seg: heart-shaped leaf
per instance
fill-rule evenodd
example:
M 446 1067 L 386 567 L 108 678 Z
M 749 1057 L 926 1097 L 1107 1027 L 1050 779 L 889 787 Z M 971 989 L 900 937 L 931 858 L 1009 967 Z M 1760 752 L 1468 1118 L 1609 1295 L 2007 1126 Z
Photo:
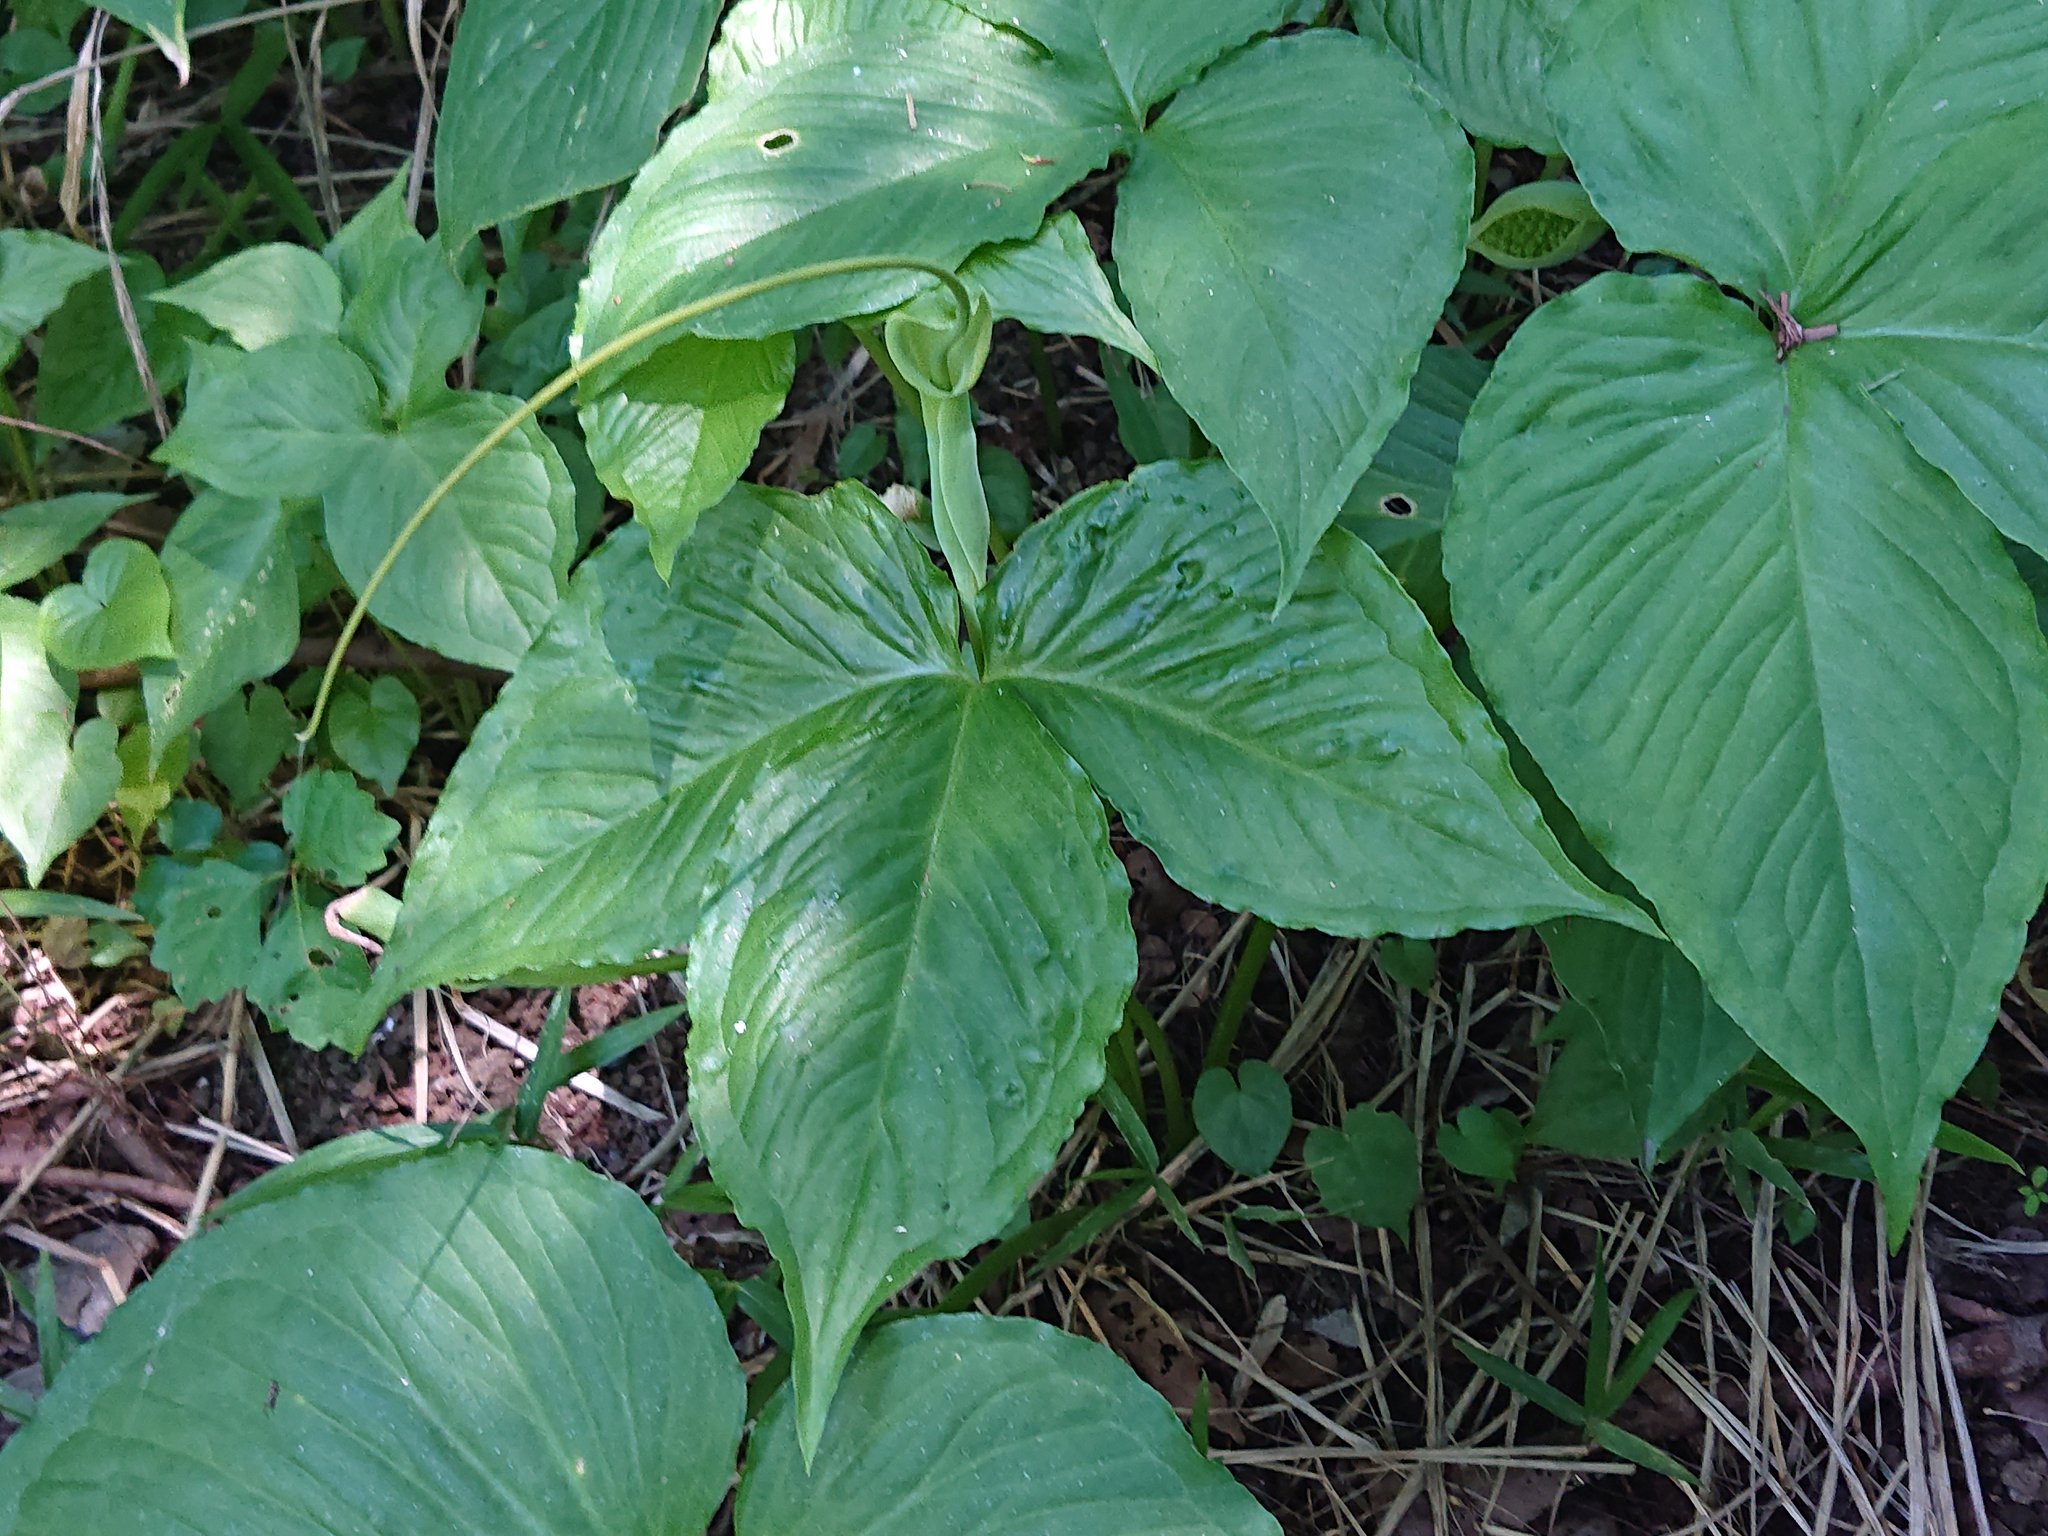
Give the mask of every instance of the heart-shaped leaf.
M 281 817 L 297 861 L 344 886 L 356 886 L 383 864 L 386 852 L 400 831 L 398 823 L 377 810 L 375 799 L 361 789 L 350 775 L 323 768 L 299 775 L 285 791 L 280 801 Z
M 333 695 L 326 724 L 329 742 L 343 763 L 362 777 L 376 781 L 388 796 L 394 790 L 419 740 L 421 723 L 419 702 L 401 678 L 387 674 L 368 681 L 355 674 L 344 673 Z
M 58 856 L 97 821 L 118 789 L 121 775 L 114 724 L 102 718 L 89 721 L 72 732 L 75 690 L 67 674 L 56 671 L 41 644 L 38 608 L 22 599 L 0 595 L 0 832 L 20 856 L 29 884 L 37 884 Z
M 80 582 L 57 588 L 43 599 L 41 611 L 41 640 L 53 660 L 75 670 L 111 667 L 146 657 L 173 657 L 170 629 L 170 592 L 156 552 L 136 540 L 121 538 L 101 541 L 89 556 Z
M 1318 1126 L 1309 1133 L 1304 1146 L 1304 1163 L 1326 1208 L 1362 1226 L 1387 1229 L 1405 1238 L 1420 1191 L 1420 1171 L 1414 1133 L 1405 1121 L 1390 1113 L 1358 1108 L 1348 1111 L 1339 1127 Z
M 1258 1177 L 1271 1169 L 1285 1143 L 1293 1122 L 1291 1091 L 1284 1077 L 1267 1062 L 1249 1059 L 1234 1076 L 1227 1067 L 1206 1069 L 1196 1084 L 1192 1105 L 1196 1129 L 1229 1167 L 1247 1177 Z

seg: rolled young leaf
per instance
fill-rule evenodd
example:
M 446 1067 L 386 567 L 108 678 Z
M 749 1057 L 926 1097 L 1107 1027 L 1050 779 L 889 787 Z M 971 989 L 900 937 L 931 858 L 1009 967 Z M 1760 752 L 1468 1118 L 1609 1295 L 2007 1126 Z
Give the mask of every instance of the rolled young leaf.
M 410 872 L 398 932 L 378 967 L 379 1010 L 411 987 L 528 974 L 557 978 L 630 966 L 689 940 L 711 862 L 738 803 L 779 741 L 812 732 L 815 720 L 844 703 L 875 700 L 920 678 L 961 676 L 957 607 L 949 587 L 907 530 L 864 488 L 844 485 L 816 499 L 743 487 L 699 526 L 672 586 L 652 570 L 644 530 L 623 529 L 579 569 L 569 594 L 484 721 L 452 775 Z

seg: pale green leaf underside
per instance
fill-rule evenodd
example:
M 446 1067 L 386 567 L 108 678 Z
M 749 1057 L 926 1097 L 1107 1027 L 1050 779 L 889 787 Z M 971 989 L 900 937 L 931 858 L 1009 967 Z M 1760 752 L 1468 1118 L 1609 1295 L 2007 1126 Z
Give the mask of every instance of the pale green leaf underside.
M 727 11 L 710 54 L 707 91 L 713 100 L 755 85 L 759 76 L 811 44 L 865 32 L 954 32 L 986 37 L 989 27 L 954 0 L 737 0 Z
M 967 10 L 1034 39 L 1112 117 L 1121 116 L 1134 130 L 1143 128 L 1148 110 L 1191 80 L 1220 54 L 1297 16 L 1300 0 L 958 0 Z
M 405 637 L 461 661 L 509 670 L 525 652 L 559 600 L 574 544 L 574 488 L 552 444 L 529 422 L 483 459 L 434 511 L 405 549 L 369 606 L 373 616 Z M 517 408 L 518 401 L 470 392 L 412 420 L 396 433 L 367 436 L 338 464 L 325 496 L 324 525 L 328 546 L 345 579 L 359 592 L 415 511 L 456 463 Z
M 1573 0 L 1365 0 L 1352 11 L 1361 33 L 1387 42 L 1409 60 L 1425 84 L 1475 137 L 1506 145 L 1527 145 L 1550 153 L 1558 149 L 1557 132 L 1544 92 L 1545 67 L 1557 46 L 1559 30 L 1572 11 Z
M 436 139 L 436 204 L 442 228 L 458 238 L 577 193 L 618 181 L 634 173 L 653 151 L 660 124 L 696 87 L 718 7 L 714 0 L 469 0 L 457 31 Z
M 1089 783 L 1019 702 L 955 677 L 905 683 L 820 722 L 739 806 L 691 952 L 691 1103 L 721 1184 L 782 1260 L 798 1339 L 795 1381 L 802 1438 L 814 1447 L 838 1376 L 869 1312 L 924 1265 L 998 1234 L 1101 1081 L 1103 1048 L 1118 1026 L 1136 968 L 1125 881 Z
M 171 661 L 146 664 L 142 683 L 154 761 L 175 738 L 249 682 L 269 676 L 290 661 L 300 633 L 299 585 L 291 547 L 289 518 L 277 501 L 253 502 L 205 492 L 182 512 L 163 545 L 161 561 L 171 600 Z
M 316 253 L 302 247 L 267 243 L 234 254 L 188 280 L 156 293 L 154 301 L 193 311 L 244 349 L 252 351 L 292 335 L 335 335 L 339 327 L 343 299 L 340 282 L 333 269 Z
M 737 1536 L 880 1536 L 1047 1536 L 1278 1536 L 1279 1527 L 1223 1469 L 1197 1452 L 1171 1409 L 1106 1350 L 1036 1322 L 972 1315 L 904 1320 L 878 1329 L 859 1351 L 841 1386 L 819 1454 L 807 1471 L 799 1451 L 788 1392 L 774 1399 L 755 1432 L 735 1512 Z
M 1239 481 L 1216 463 L 1158 465 L 1085 496 L 1029 532 L 999 570 L 989 613 L 990 681 L 1026 700 L 1179 882 L 1211 902 L 1338 934 L 1443 936 L 1467 928 L 1506 928 L 1561 914 L 1631 915 L 1571 868 L 1508 768 L 1504 748 L 1477 702 L 1460 686 L 1422 616 L 1372 554 L 1347 534 L 1329 536 L 1278 615 L 1279 559 Z
M 1020 41 L 997 35 L 865 33 L 816 42 L 772 71 L 772 90 L 742 90 L 713 103 L 680 126 L 646 167 L 595 245 L 578 321 L 583 354 L 678 304 L 825 259 L 898 254 L 954 265 L 983 243 L 1032 235 L 1050 198 L 1107 160 L 1126 138 L 1120 126 L 1091 118 L 1067 76 Z M 694 329 L 713 336 L 762 336 L 826 319 L 887 309 L 929 282 L 915 273 L 885 273 L 806 283 L 705 317 Z
M 1550 100 L 1576 172 L 1626 247 L 1679 255 L 1752 297 L 1828 285 L 1827 246 L 1831 237 L 1852 237 L 1879 222 L 1888 205 L 1951 145 L 1986 122 L 2038 100 L 2048 44 L 2048 8 L 2028 0 L 1864 0 L 1849 13 L 1833 0 L 1714 0 L 1682 5 L 1633 0 L 1578 0 L 1550 81 Z
M 182 1248 L 76 1358 L 0 1461 L 0 1529 L 68 1536 L 117 1530 L 145 1536 L 387 1536 L 394 1532 L 696 1535 L 723 1499 L 743 1418 L 743 1383 L 707 1287 L 675 1259 L 656 1221 L 625 1189 L 555 1156 L 520 1148 L 469 1147 L 326 1181 L 243 1212 Z
M 1898 1210 L 1906 1210 L 1941 1103 L 1975 1060 L 2048 869 L 2048 827 L 2037 812 L 2048 784 L 2048 660 L 2028 596 L 1996 536 L 1944 478 L 1919 463 L 1836 360 L 1810 345 L 1777 365 L 1769 336 L 1746 310 L 1692 279 L 1602 279 L 1544 308 L 1500 364 L 1469 424 L 1445 550 L 1459 617 L 1489 689 L 1604 855 L 1654 902 L 1665 927 L 1749 1034 L 1859 1131 Z
M 581 567 L 565 600 L 460 759 L 410 872 L 398 930 L 376 973 L 384 1003 L 419 985 L 619 967 L 688 942 L 710 861 L 738 802 L 781 735 L 844 703 L 909 678 L 958 673 L 957 616 L 949 589 L 908 532 L 859 487 L 841 487 L 816 500 L 744 488 L 705 517 L 670 587 L 653 571 L 642 530 L 624 530 Z
M 1014 319 L 1040 333 L 1092 336 L 1154 365 L 1150 346 L 1119 306 L 1078 217 L 1069 211 L 1052 216 L 1032 239 L 991 245 L 974 254 L 960 270 L 986 293 L 998 318 Z
M 606 391 L 582 402 L 579 411 L 592 464 L 607 489 L 633 506 L 636 519 L 649 528 L 651 558 L 666 578 L 679 548 L 703 512 L 724 496 L 750 464 L 763 427 L 781 411 L 797 364 L 793 337 L 782 335 L 759 340 L 721 340 L 684 336 L 660 348 Z
M 1547 925 L 1542 932 L 1558 978 L 1574 1000 L 1588 1010 L 1601 1047 L 1621 1077 L 1626 1103 L 1609 1107 L 1626 1113 L 1634 1129 L 1635 1153 L 1651 1159 L 1754 1053 L 1754 1043 L 1711 997 L 1698 973 L 1671 943 L 1609 924 L 1570 919 Z
M 74 691 L 67 673 L 60 674 L 42 650 L 38 607 L 22 599 L 0 595 L 0 832 L 20 856 L 30 886 L 38 883 L 52 862 L 96 821 L 111 799 L 122 775 L 115 754 L 115 728 L 106 720 L 89 721 L 73 736 Z
M 1175 100 L 1145 134 L 1121 189 L 1115 243 L 1120 278 L 1173 392 L 1251 489 L 1279 535 L 1291 584 L 1403 409 L 1406 389 L 1439 308 L 1462 269 L 1472 167 L 1469 147 L 1445 113 L 1416 89 L 1402 64 L 1382 47 L 1340 33 L 1321 32 L 1260 43 L 1220 65 Z

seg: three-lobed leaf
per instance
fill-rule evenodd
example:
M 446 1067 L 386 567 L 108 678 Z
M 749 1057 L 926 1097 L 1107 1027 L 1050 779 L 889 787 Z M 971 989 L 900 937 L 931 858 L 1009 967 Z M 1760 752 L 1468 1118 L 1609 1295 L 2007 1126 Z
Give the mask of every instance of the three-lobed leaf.
M 2048 659 L 2028 596 L 1996 536 L 1946 479 L 1908 454 L 1891 422 L 1813 346 L 1778 364 L 1770 335 L 1745 311 L 1694 279 L 1603 278 L 1551 304 L 1524 327 L 1470 421 L 1446 552 L 1461 623 L 1489 689 L 1604 855 L 1655 903 L 1661 921 L 1735 1019 L 1794 1075 L 1812 1084 L 1866 1141 L 1897 1215 L 1906 1209 L 1941 1104 L 1975 1059 L 2048 867 L 2048 838 L 2033 811 L 2048 771 Z

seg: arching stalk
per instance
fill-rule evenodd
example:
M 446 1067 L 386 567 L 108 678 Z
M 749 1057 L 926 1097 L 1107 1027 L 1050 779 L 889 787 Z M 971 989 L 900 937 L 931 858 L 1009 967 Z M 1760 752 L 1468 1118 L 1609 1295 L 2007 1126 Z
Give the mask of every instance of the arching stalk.
M 477 443 L 430 492 L 400 530 L 362 588 L 343 627 L 323 675 L 306 728 L 296 738 L 304 744 L 316 734 L 350 643 L 358 632 L 369 605 L 410 541 L 447 496 L 485 457 L 540 412 L 590 374 L 629 351 L 669 331 L 702 318 L 718 310 L 805 282 L 874 271 L 910 271 L 926 274 L 946 285 L 956 297 L 963 325 L 973 306 L 972 293 L 952 269 L 914 257 L 864 256 L 821 261 L 739 285 L 677 307 L 636 326 L 559 373 Z

